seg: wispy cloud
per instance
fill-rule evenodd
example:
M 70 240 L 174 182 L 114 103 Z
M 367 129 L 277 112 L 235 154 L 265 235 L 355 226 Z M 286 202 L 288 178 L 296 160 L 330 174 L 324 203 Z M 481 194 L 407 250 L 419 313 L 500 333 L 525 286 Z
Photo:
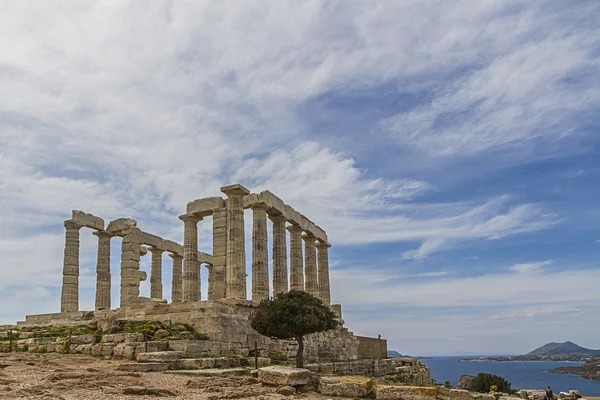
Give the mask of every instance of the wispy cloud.
M 516 264 L 510 267 L 509 270 L 514 271 L 520 273 L 527 273 L 536 272 L 540 271 L 543 267 L 548 266 L 554 262 L 550 260 L 545 260 L 547 261 L 528 263 Z

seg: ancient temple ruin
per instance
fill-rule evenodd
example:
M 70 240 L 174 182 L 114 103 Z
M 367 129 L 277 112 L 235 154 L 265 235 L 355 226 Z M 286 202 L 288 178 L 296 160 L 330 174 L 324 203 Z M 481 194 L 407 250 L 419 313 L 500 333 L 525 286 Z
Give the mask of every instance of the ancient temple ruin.
M 266 345 L 274 341 L 259 335 L 249 327 L 249 316 L 256 303 L 270 296 L 270 282 L 275 294 L 295 290 L 304 290 L 318 297 L 333 309 L 342 322 L 341 305 L 331 305 L 328 253 L 330 245 L 325 231 L 306 217 L 269 191 L 251 193 L 239 183 L 220 188 L 225 197 L 218 196 L 199 199 L 189 202 L 185 213 L 178 218 L 183 222 L 184 236 L 183 244 L 156 236 L 141 229 L 135 220 L 124 218 L 111 221 L 106 224 L 102 218 L 79 211 L 73 211 L 71 218 L 63 223 L 66 229 L 60 313 L 27 316 L 21 325 L 44 324 L 65 324 L 88 320 L 118 319 L 184 322 L 192 325 L 216 342 L 247 346 L 257 341 Z M 317 359 L 319 354 L 335 352 L 346 355 L 345 359 L 382 358 L 386 357 L 386 341 L 356 336 L 341 325 L 339 330 L 314 335 L 313 346 L 307 345 L 308 359 Z M 95 310 L 84 311 L 79 308 L 79 236 L 82 228 L 90 228 L 98 239 L 96 277 Z M 111 304 L 110 242 L 113 237 L 122 237 L 120 273 L 120 303 L 118 308 Z M 253 214 L 251 256 L 252 292 L 249 297 L 246 290 L 247 277 L 244 209 L 251 209 Z M 198 251 L 198 227 L 212 216 L 212 242 L 212 255 Z M 163 298 L 163 273 L 162 256 L 166 251 L 172 260 L 172 285 L 170 302 Z M 148 278 L 146 272 L 140 270 L 140 257 L 151 252 L 150 298 L 140 296 L 140 283 Z M 204 264 L 208 270 L 208 283 L 201 282 L 200 268 Z M 201 284 L 207 284 L 208 298 L 201 299 Z M 269 247 L 268 218 L 272 221 L 272 242 Z M 269 254 L 272 258 L 272 276 L 269 276 Z

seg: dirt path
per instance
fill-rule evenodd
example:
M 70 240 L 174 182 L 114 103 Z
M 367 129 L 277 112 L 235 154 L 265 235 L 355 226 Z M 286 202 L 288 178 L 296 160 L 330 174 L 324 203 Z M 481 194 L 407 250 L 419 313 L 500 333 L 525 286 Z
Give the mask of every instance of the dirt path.
M 104 400 L 121 399 L 165 398 L 180 399 L 259 399 L 266 400 L 287 398 L 275 392 L 276 388 L 262 386 L 256 379 L 249 377 L 195 377 L 157 372 L 143 373 L 130 373 L 117 370 L 118 364 L 131 361 L 103 360 L 83 355 L 62 355 L 54 353 L 40 354 L 18 353 L 0 354 L 0 399 L 28 399 L 83 400 L 100 399 Z M 294 398 L 312 400 L 329 398 L 312 392 L 295 395 Z

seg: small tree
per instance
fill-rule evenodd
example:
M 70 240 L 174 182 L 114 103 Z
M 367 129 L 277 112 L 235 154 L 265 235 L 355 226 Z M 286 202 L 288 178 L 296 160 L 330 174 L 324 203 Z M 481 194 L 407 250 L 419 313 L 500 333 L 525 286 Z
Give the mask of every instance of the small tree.
M 491 391 L 493 386 L 494 390 L 492 391 L 499 391 L 505 393 L 511 393 L 511 383 L 504 378 L 499 376 L 487 373 L 479 373 L 472 381 L 472 386 L 474 391 L 483 393 L 487 393 Z
M 264 299 L 257 307 L 251 319 L 251 327 L 262 335 L 284 339 L 295 339 L 298 343 L 298 351 L 296 357 L 296 368 L 303 368 L 303 352 L 304 348 L 303 339 L 305 335 L 334 329 L 337 325 L 336 316 L 320 299 L 304 291 L 291 291 L 284 294 L 279 294 L 273 299 Z

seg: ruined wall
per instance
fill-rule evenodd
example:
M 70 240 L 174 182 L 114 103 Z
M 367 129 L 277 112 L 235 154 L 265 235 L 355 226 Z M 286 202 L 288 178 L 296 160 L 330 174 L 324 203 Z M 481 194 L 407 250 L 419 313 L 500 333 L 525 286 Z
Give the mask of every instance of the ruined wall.
M 380 359 L 387 358 L 387 341 L 384 339 L 370 338 L 372 337 L 357 336 L 358 340 L 358 359 Z

